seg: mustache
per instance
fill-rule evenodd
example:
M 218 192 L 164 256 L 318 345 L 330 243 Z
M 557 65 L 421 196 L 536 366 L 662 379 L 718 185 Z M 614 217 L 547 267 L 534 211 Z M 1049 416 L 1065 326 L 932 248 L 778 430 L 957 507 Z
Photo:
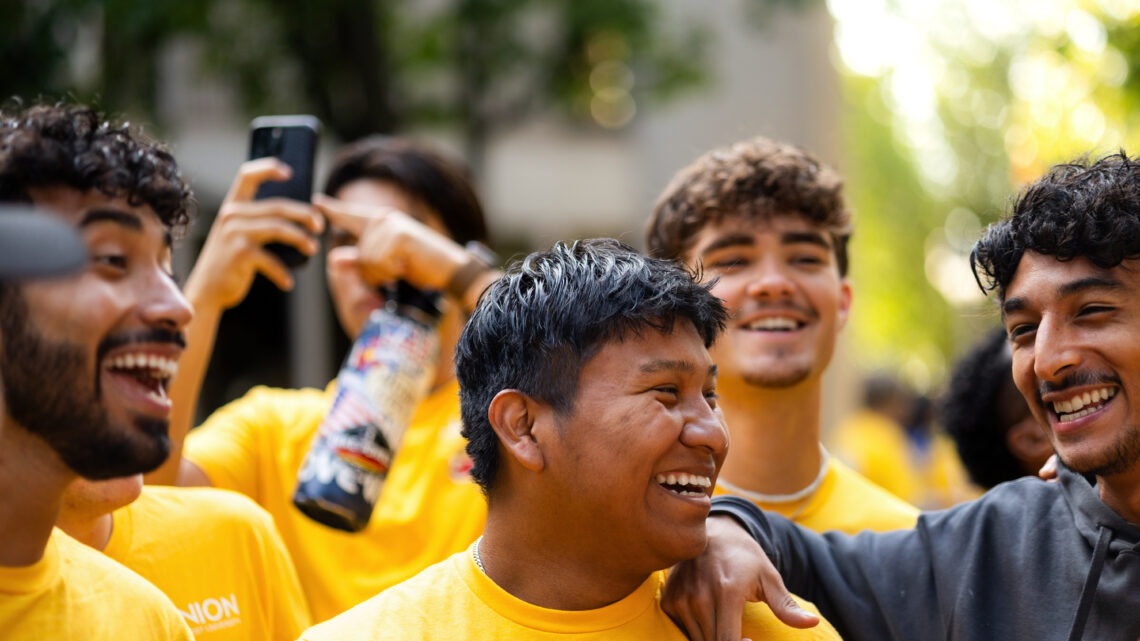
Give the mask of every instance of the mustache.
M 1043 381 L 1038 385 L 1037 392 L 1038 401 L 1040 402 L 1044 394 L 1061 391 L 1073 387 L 1101 384 L 1112 384 L 1117 385 L 1121 383 L 1120 378 L 1114 374 L 1102 372 L 1076 372 L 1055 383 L 1047 381 Z
M 180 331 L 175 331 L 159 328 L 150 328 L 150 329 L 122 332 L 106 337 L 98 346 L 96 354 L 96 363 L 102 362 L 105 355 L 112 350 L 126 345 L 144 343 L 170 343 L 182 348 L 186 347 L 185 335 Z

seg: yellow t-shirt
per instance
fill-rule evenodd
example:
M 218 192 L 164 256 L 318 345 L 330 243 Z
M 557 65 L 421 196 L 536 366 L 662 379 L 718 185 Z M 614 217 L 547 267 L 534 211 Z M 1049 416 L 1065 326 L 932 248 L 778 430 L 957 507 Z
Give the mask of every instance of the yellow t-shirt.
M 113 513 L 113 531 L 104 553 L 153 583 L 171 598 L 198 641 L 272 640 L 293 641 L 311 622 L 296 572 L 270 516 L 249 499 L 233 492 L 208 488 L 178 488 L 147 486 L 135 502 Z
M 188 436 L 185 457 L 202 468 L 215 486 L 235 490 L 252 498 L 272 515 L 295 564 L 315 623 L 323 621 L 467 547 L 482 531 L 486 517 L 486 500 L 469 476 L 470 461 L 465 452 L 466 441 L 461 435 L 457 383 L 453 382 L 432 393 L 417 408 L 390 469 L 368 527 L 355 534 L 338 531 L 310 520 L 291 504 L 298 471 L 320 423 L 332 403 L 336 389 L 279 390 L 259 387 L 219 410 Z
M 684 641 L 686 637 L 661 609 L 659 601 L 666 573 L 655 572 L 634 592 L 620 601 L 598 609 L 581 611 L 554 610 L 533 605 L 519 599 L 502 589 L 476 567 L 468 550 L 457 554 L 337 617 L 305 632 L 301 638 L 306 641 L 402 641 L 408 639 L 455 641 L 466 639 L 509 639 L 513 641 L 535 641 L 555 639 L 635 639 Z M 742 631 L 753 640 L 809 640 L 840 639 L 827 621 L 804 631 L 781 624 L 764 604 L 749 603 L 746 608 Z M 805 607 L 814 612 L 814 606 L 804 603 Z
M 40 561 L 30 566 L 14 567 L 0 566 L 0 636 L 6 641 L 42 641 L 50 639 L 81 639 L 85 641 L 105 641 L 166 640 L 193 641 L 193 637 L 172 603 L 157 588 L 126 568 L 55 529 Z
M 922 453 L 913 445 L 902 427 L 880 413 L 862 410 L 853 414 L 836 429 L 832 439 L 833 452 L 866 478 L 904 500 L 925 509 L 943 509 L 963 501 L 977 498 L 978 494 L 970 484 L 953 444 L 944 434 L 935 433 Z
M 752 500 L 762 509 L 780 514 L 807 528 L 819 532 L 838 530 L 851 534 L 867 529 L 878 531 L 912 528 L 915 524 L 920 511 L 866 479 L 832 456 L 823 480 L 817 491 L 801 501 L 784 503 L 769 503 L 756 501 L 745 495 L 736 493 L 718 485 L 714 490 L 714 494 L 733 494 Z

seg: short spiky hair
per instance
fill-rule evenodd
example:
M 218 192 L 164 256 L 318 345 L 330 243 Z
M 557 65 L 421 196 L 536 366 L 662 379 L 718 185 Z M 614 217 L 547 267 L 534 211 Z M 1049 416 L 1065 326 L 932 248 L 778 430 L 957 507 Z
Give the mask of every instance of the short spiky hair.
M 499 464 L 498 440 L 488 420 L 491 399 L 502 389 L 516 389 L 553 407 L 559 414 L 572 412 L 580 370 L 606 343 L 646 329 L 669 332 L 677 321 L 690 321 L 708 347 L 724 328 L 726 313 L 723 305 L 696 276 L 678 263 L 645 257 L 623 243 L 610 239 L 595 239 L 555 244 L 550 250 L 533 253 L 514 265 L 484 293 L 462 333 L 455 352 L 456 373 L 459 383 L 464 436 L 468 439 L 467 451 L 473 462 L 472 477 L 489 495 Z
M 124 197 L 133 206 L 150 205 L 172 237 L 180 237 L 189 226 L 193 210 L 193 195 L 168 149 L 126 124 L 117 124 L 106 121 L 94 110 L 84 105 L 34 105 L 22 110 L 17 106 L 0 112 L 0 202 L 31 202 L 29 188 L 62 186 L 84 192 L 95 189 L 111 198 Z
M 1055 166 L 1045 175 L 1024 189 L 1014 203 L 1010 216 L 988 228 L 971 253 L 971 266 L 978 284 L 984 292 L 995 291 L 1002 300 L 1026 250 L 1066 261 L 1083 256 L 1100 268 L 1109 269 L 1128 259 L 1140 257 L 1140 164 L 1122 151 L 1091 163 L 1086 157 Z
M 842 180 L 834 171 L 798 147 L 758 137 L 707 152 L 691 165 L 677 173 L 658 201 L 647 228 L 647 247 L 651 256 L 676 260 L 683 259 L 700 229 L 727 219 L 743 217 L 761 221 L 783 216 L 800 216 L 829 233 L 833 243 L 840 275 L 846 276 L 848 264 L 847 246 L 851 233 L 851 220 L 842 198 Z

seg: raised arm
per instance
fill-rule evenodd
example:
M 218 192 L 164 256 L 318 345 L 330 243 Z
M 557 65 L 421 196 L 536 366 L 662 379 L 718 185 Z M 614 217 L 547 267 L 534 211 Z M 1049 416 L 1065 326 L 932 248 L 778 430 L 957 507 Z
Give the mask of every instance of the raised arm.
M 701 557 L 681 564 L 671 575 L 665 594 L 666 608 L 693 639 L 740 640 L 739 621 L 744 601 L 766 601 L 780 619 L 792 625 L 801 617 L 789 604 L 788 590 L 813 602 L 847 641 L 935 639 L 942 635 L 941 612 L 924 535 L 915 529 L 881 533 L 864 532 L 854 537 L 835 532 L 822 535 L 801 527 L 777 515 L 766 514 L 750 502 L 731 497 L 717 497 L 710 519 L 709 544 Z
M 473 310 L 483 289 L 499 277 L 502 273 L 449 238 L 402 212 L 393 209 L 348 202 L 322 195 L 314 196 L 314 203 L 326 216 L 330 224 L 348 231 L 358 238 L 355 246 L 338 248 L 329 253 L 329 261 L 353 262 L 366 280 L 372 283 L 381 283 L 402 278 L 418 288 L 445 292 L 468 313 Z
M 310 204 L 283 199 L 252 200 L 262 181 L 288 179 L 290 168 L 274 158 L 262 158 L 242 165 L 218 214 L 184 288 L 184 294 L 194 308 L 194 318 L 186 329 L 187 348 L 180 361 L 178 373 L 168 391 L 173 405 L 170 424 L 171 455 L 163 465 L 145 478 L 151 484 L 208 485 L 210 480 L 198 467 L 182 458 L 183 444 L 192 424 L 202 383 L 211 357 L 218 326 L 223 312 L 241 302 L 248 293 L 256 274 L 260 273 L 283 290 L 290 290 L 295 282 L 289 269 L 263 248 L 266 243 L 275 242 L 291 245 L 307 255 L 315 253 L 319 246 L 315 236 L 323 230 L 324 218 Z

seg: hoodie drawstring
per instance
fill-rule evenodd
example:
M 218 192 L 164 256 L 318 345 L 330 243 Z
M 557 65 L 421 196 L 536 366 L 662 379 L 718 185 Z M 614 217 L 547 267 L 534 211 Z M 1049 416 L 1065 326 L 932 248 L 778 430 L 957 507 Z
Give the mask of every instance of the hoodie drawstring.
M 1112 532 L 1111 529 L 1102 525 L 1098 525 L 1099 534 L 1092 561 L 1080 598 L 1078 609 L 1069 636 L 1069 641 L 1079 641 L 1083 633 L 1088 616 L 1092 606 L 1097 586 L 1102 570 Z

